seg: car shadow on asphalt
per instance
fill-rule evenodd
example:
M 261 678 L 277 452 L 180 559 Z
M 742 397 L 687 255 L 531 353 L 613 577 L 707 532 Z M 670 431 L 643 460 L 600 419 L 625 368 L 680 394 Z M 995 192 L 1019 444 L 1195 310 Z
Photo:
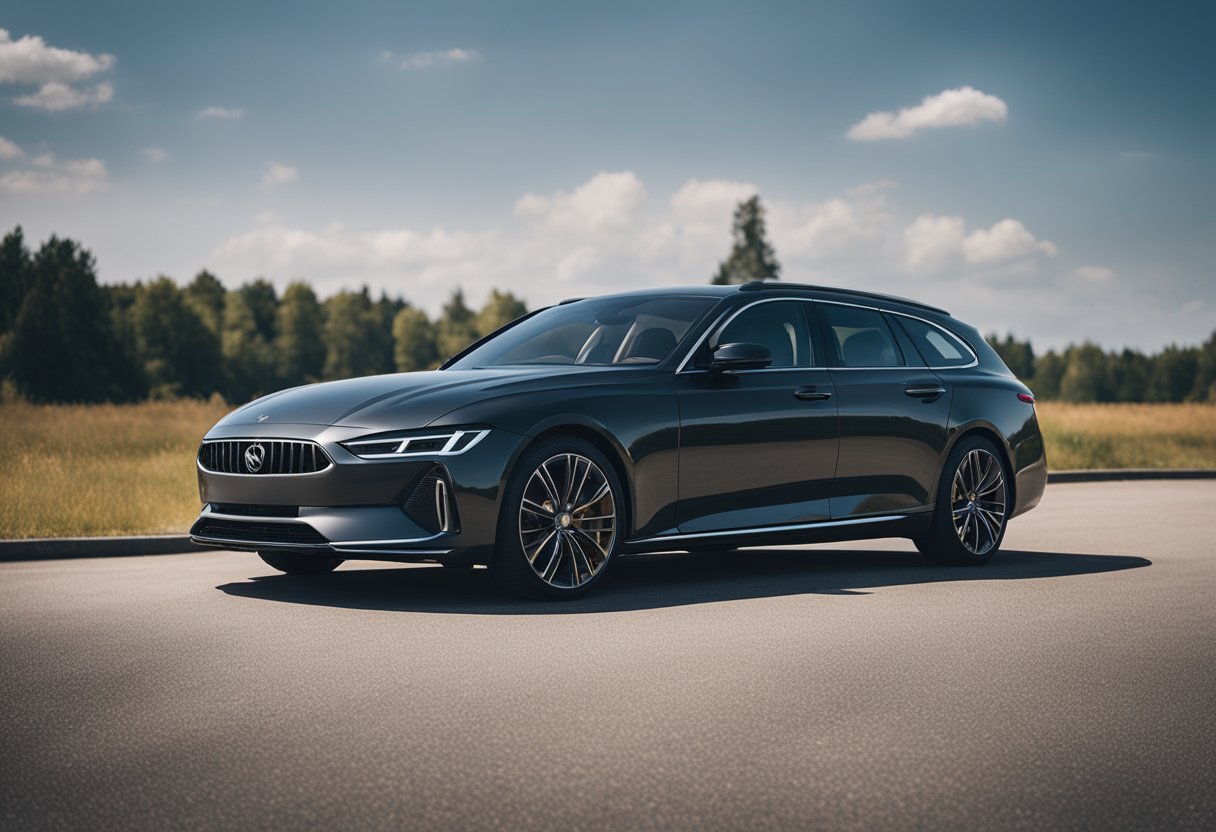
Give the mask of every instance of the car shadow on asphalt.
M 639 556 L 620 559 L 598 587 L 586 598 L 560 602 L 521 601 L 501 593 L 488 570 L 430 568 L 344 569 L 322 576 L 257 575 L 247 581 L 223 584 L 216 588 L 230 595 L 261 600 L 356 609 L 461 614 L 573 614 L 629 611 L 746 599 L 809 594 L 838 595 L 868 595 L 875 589 L 931 583 L 970 581 L 1007 581 L 1087 575 L 1150 566 L 1152 561 L 1133 556 L 1004 550 L 985 566 L 949 567 L 927 563 L 914 552 L 816 549 L 760 549 L 734 552 Z

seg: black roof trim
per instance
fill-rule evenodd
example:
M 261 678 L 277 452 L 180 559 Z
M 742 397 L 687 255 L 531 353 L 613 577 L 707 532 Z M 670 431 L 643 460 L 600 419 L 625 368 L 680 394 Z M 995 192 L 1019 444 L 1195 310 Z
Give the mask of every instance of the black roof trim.
M 836 287 L 778 281 L 753 281 L 739 286 L 739 290 L 748 292 L 787 289 L 799 289 L 815 291 L 897 303 L 946 315 L 951 314 L 944 309 L 921 302 L 893 295 Z

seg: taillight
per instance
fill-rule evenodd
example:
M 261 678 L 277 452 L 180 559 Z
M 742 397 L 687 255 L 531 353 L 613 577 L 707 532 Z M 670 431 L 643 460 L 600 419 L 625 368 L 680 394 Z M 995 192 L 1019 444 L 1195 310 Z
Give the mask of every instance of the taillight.
M 1021 402 L 1034 405 L 1035 399 L 1032 394 L 1024 393 L 1018 393 L 1017 397 Z

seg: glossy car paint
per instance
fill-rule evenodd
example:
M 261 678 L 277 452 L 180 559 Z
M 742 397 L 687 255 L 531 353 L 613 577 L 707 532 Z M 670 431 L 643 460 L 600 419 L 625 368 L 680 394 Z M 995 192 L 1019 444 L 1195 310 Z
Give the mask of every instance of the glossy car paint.
M 704 544 L 752 545 L 916 534 L 927 520 L 943 462 L 954 443 L 969 431 L 983 431 L 1002 447 L 1013 480 L 1015 516 L 1036 505 L 1046 482 L 1046 462 L 1033 406 L 1016 399 L 1028 390 L 1013 377 L 975 330 L 938 311 L 892 298 L 770 283 L 762 287 L 689 287 L 636 294 L 711 297 L 716 303 L 661 364 L 651 365 L 509 367 L 385 375 L 312 385 L 266 396 L 227 415 L 204 438 L 308 439 L 321 445 L 334 464 L 315 474 L 227 474 L 198 469 L 204 517 L 223 516 L 238 524 L 253 518 L 216 511 L 218 506 L 298 508 L 298 515 L 275 522 L 307 524 L 327 540 L 317 547 L 198 537 L 199 542 L 236 549 L 316 551 L 349 558 L 484 564 L 492 561 L 502 491 L 519 455 L 540 438 L 562 433 L 586 438 L 608 454 L 626 488 L 627 552 L 693 548 Z M 978 361 L 968 368 L 845 369 L 831 366 L 817 310 L 822 303 L 844 303 L 917 317 L 953 332 L 971 347 Z M 710 373 L 694 365 L 692 353 L 740 309 L 782 297 L 804 301 L 822 367 Z M 486 438 L 466 454 L 373 461 L 355 456 L 339 443 L 379 432 L 473 426 L 490 429 Z M 401 510 L 415 486 L 437 463 L 450 485 L 458 524 L 452 531 L 429 534 Z M 944 393 L 927 399 L 908 396 L 906 387 L 940 383 Z M 801 399 L 794 393 L 812 389 L 831 398 Z

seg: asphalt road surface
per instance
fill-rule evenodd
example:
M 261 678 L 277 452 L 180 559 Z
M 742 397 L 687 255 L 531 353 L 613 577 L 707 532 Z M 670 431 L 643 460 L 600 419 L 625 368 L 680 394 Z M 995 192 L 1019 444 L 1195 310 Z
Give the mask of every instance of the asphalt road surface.
M 0 564 L 0 825 L 5 829 L 336 828 L 1039 829 L 1216 828 L 1216 484 L 1211 481 L 1051 485 L 1040 508 L 1012 523 L 1002 556 L 987 567 L 960 570 L 927 565 L 902 541 L 622 560 L 597 596 L 567 605 L 521 603 L 498 596 L 486 572 L 350 564 L 320 580 L 278 576 L 251 555 L 229 553 Z

